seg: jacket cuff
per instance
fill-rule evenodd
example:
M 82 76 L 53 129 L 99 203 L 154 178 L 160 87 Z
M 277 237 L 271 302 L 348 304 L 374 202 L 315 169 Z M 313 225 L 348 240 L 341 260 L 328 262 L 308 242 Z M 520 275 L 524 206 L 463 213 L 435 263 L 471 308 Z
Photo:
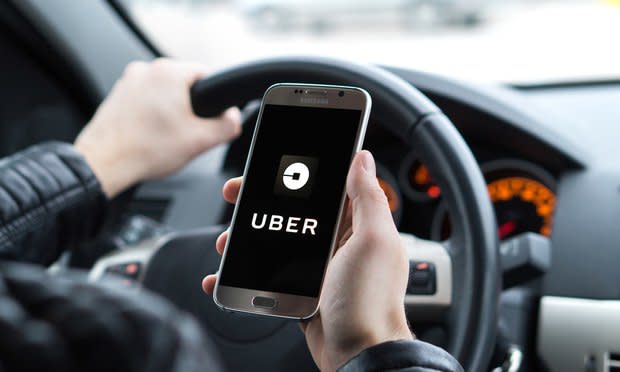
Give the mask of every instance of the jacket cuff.
M 341 367 L 337 372 L 365 372 L 390 370 L 397 371 L 423 371 L 428 372 L 432 371 L 443 372 L 463 372 L 463 369 L 457 360 L 444 350 L 431 344 L 417 340 L 401 340 L 399 341 L 392 341 L 379 344 L 364 350 Z
M 60 254 L 63 249 L 73 249 L 81 242 L 92 237 L 99 231 L 106 212 L 106 200 L 98 180 L 83 157 L 69 144 L 57 142 L 47 142 L 24 150 L 0 161 L 0 258 L 46 264 L 53 262 Z
M 76 242 L 80 242 L 96 236 L 100 231 L 106 218 L 108 201 L 99 180 L 82 154 L 75 150 L 74 146 L 71 144 L 53 141 L 40 145 L 41 151 L 54 153 L 76 177 L 81 185 L 81 195 L 76 198 L 73 205 L 68 204 L 66 210 L 61 213 L 61 218 L 68 218 L 70 221 L 69 225 L 75 227 L 68 232 L 74 238 L 69 244 L 69 248 L 73 248 Z

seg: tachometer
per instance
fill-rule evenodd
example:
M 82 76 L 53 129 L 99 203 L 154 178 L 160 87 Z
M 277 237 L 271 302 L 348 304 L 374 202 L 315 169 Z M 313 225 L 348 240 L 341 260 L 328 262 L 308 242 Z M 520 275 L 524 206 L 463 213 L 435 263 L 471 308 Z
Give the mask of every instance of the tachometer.
M 498 225 L 498 234 L 501 240 L 526 232 L 534 232 L 546 236 L 552 235 L 553 216 L 556 204 L 556 197 L 553 190 L 554 184 L 553 177 L 544 170 L 531 163 L 518 160 L 499 160 L 481 166 L 487 183 L 487 187 L 495 212 Z M 438 211 L 433 222 L 432 235 L 434 239 L 443 240 L 450 236 L 451 228 L 446 209 L 443 205 Z
M 554 193 L 546 186 L 540 182 L 531 178 L 523 177 L 507 177 L 491 181 L 487 186 L 495 211 L 498 224 L 498 232 L 501 240 L 525 232 L 536 232 L 542 235 L 550 236 L 552 231 L 552 222 L 556 199 Z

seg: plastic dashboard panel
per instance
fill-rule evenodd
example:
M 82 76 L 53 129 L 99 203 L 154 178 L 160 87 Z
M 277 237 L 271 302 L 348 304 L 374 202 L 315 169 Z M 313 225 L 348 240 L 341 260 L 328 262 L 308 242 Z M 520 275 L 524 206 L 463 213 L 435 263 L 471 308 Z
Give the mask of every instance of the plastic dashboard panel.
M 556 212 L 553 241 L 554 253 L 552 260 L 552 270 L 545 278 L 543 293 L 549 295 L 595 299 L 620 299 L 620 271 L 617 266 L 620 261 L 620 173 L 618 140 L 620 136 L 620 107 L 617 103 L 620 98 L 620 84 L 584 87 L 564 87 L 524 92 L 529 101 L 560 117 L 564 115 L 565 121 L 552 124 L 559 128 L 563 125 L 569 129 L 572 136 L 580 141 L 588 152 L 588 164 L 584 169 L 564 173 L 558 183 L 558 208 Z
M 537 349 L 547 367 L 552 371 L 573 372 L 586 371 L 599 371 L 603 372 L 616 371 L 620 368 L 620 361 L 618 352 L 620 348 L 620 301 L 591 300 L 561 297 L 542 297 L 541 302 Z
M 414 85 L 433 100 L 452 120 L 467 140 L 476 137 L 481 142 L 493 143 L 506 148 L 536 162 L 544 162 L 547 167 L 554 169 L 579 169 L 585 166 L 588 156 L 580 144 L 547 124 L 550 119 L 549 114 L 540 110 L 522 95 L 509 88 L 495 85 L 480 85 L 454 80 L 431 74 L 410 70 L 386 67 L 387 69 Z M 476 115 L 480 118 L 488 117 L 489 121 L 473 122 L 458 114 Z

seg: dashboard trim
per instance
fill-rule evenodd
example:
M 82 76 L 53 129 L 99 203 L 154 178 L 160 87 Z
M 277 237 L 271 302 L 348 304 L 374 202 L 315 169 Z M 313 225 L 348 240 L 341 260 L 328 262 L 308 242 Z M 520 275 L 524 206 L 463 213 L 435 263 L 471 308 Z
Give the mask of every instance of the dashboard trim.
M 475 84 L 451 79 L 434 74 L 401 68 L 381 66 L 387 70 L 406 80 L 427 95 L 450 99 L 507 123 L 509 127 L 516 129 L 527 137 L 536 139 L 546 146 L 555 150 L 567 167 L 575 169 L 585 169 L 590 157 L 586 149 L 563 134 L 554 130 L 544 123 L 549 120 L 549 113 L 537 109 L 532 103 L 515 91 L 503 86 Z
M 443 244 L 418 238 L 410 234 L 401 233 L 401 238 L 406 248 L 408 256 L 410 261 L 421 261 L 434 263 L 435 267 L 437 288 L 435 295 L 418 295 L 406 294 L 404 303 L 408 306 L 430 305 L 440 307 L 449 307 L 452 302 L 452 261 Z
M 593 360 L 596 372 L 607 372 L 609 363 L 609 352 L 620 352 L 620 300 L 590 300 L 577 298 L 544 296 L 541 300 L 540 306 L 538 330 L 537 351 L 551 371 L 579 372 L 584 370 L 586 362 Z

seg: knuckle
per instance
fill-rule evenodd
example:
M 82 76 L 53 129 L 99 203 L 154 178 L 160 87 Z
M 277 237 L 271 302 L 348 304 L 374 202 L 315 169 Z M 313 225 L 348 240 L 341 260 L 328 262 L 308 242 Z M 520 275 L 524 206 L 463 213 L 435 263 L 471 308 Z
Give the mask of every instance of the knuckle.
M 129 63 L 128 63 L 126 67 L 125 66 L 124 75 L 127 76 L 132 76 L 137 74 L 143 72 L 146 67 L 146 63 L 142 61 L 133 61 Z
M 151 66 L 154 68 L 165 68 L 169 66 L 170 65 L 170 61 L 166 58 L 159 57 L 161 58 L 157 58 L 151 62 Z
M 367 247 L 374 247 L 380 245 L 382 238 L 382 234 L 378 231 L 372 228 L 368 228 L 361 232 L 360 237 Z
M 370 191 L 368 195 L 370 199 L 379 205 L 384 206 L 388 206 L 388 201 L 384 191 L 378 186 L 376 187 L 375 187 Z
M 233 120 L 221 120 L 220 128 L 222 133 L 221 134 L 223 138 L 226 139 L 233 138 L 240 134 L 241 130 L 241 123 L 238 122 Z
M 172 63 L 169 59 L 165 58 L 156 58 L 150 65 L 150 72 L 157 76 L 162 76 L 168 74 L 171 68 L 172 64 Z

